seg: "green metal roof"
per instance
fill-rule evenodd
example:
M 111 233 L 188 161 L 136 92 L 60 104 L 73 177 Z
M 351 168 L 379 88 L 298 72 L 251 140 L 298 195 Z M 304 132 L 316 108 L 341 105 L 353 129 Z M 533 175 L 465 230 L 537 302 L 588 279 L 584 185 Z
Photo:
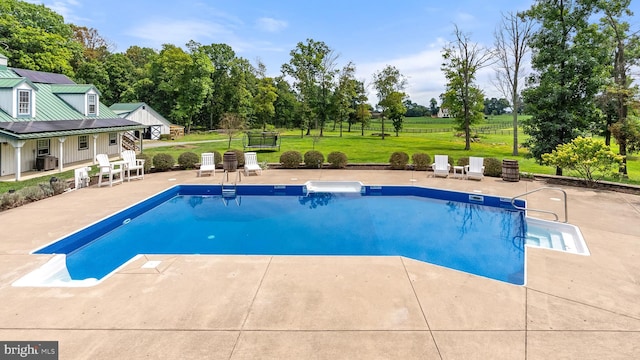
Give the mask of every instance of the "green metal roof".
M 26 81 L 26 79 L 22 78 L 0 78 L 0 88 L 13 88 L 22 83 Z
M 57 94 L 85 94 L 92 89 L 99 93 L 98 89 L 94 86 L 89 84 L 50 84 L 51 92 Z
M 99 93 L 96 87 L 90 84 L 61 84 L 33 83 L 28 79 L 7 68 L 0 68 L 0 87 L 14 87 L 26 81 L 37 91 L 36 98 L 36 108 L 35 117 L 21 118 L 14 118 L 5 112 L 0 110 L 0 123 L 22 123 L 53 122 L 62 123 L 61 127 L 50 127 L 53 131 L 46 131 L 31 133 L 17 133 L 4 126 L 0 130 L 0 135 L 17 139 L 29 139 L 86 134 L 133 130 L 146 127 L 141 124 L 133 124 L 133 122 L 124 123 L 112 122 L 116 119 L 122 120 L 116 113 L 100 102 L 98 116 L 85 116 L 70 105 L 58 95 L 67 94 L 85 94 L 92 89 Z M 88 120 L 94 122 L 92 126 L 85 128 L 75 128 L 71 126 L 74 120 Z M 67 126 L 63 123 L 72 119 Z
M 7 121 L 38 121 L 61 120 L 75 120 L 91 118 L 114 118 L 119 117 L 116 113 L 112 111 L 105 105 L 100 102 L 98 116 L 85 116 L 67 103 L 51 91 L 51 84 L 35 84 L 35 88 L 39 90 L 37 94 L 36 107 L 36 116 L 33 118 L 13 118 L 10 115 L 0 111 L 0 122 Z

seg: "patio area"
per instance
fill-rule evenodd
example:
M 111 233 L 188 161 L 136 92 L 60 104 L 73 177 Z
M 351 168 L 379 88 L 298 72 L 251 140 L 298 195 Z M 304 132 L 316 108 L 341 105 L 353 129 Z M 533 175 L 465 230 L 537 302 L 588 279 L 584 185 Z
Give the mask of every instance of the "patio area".
M 526 262 L 527 286 L 516 286 L 401 257 L 231 256 L 168 256 L 146 255 L 129 264 L 97 286 L 86 288 L 12 288 L 11 283 L 48 261 L 50 255 L 29 255 L 33 250 L 174 185 L 204 183 L 219 184 L 223 175 L 197 177 L 197 170 L 146 174 L 144 179 L 102 188 L 91 186 L 0 213 L 0 319 L 0 340 L 59 341 L 60 359 L 202 359 L 634 359 L 640 358 L 640 196 L 567 186 L 569 222 L 580 227 L 592 256 L 583 256 L 527 247 Z M 265 170 L 261 176 L 242 177 L 241 183 L 301 184 L 308 180 L 354 180 L 369 185 L 411 185 L 511 197 L 547 185 L 539 181 L 506 182 L 498 178 L 485 177 L 482 181 L 430 177 L 424 172 L 378 170 L 282 170 Z M 563 212 L 556 193 L 540 192 L 527 196 L 530 207 Z M 158 268 L 146 269 L 141 266 L 148 260 L 162 260 Z

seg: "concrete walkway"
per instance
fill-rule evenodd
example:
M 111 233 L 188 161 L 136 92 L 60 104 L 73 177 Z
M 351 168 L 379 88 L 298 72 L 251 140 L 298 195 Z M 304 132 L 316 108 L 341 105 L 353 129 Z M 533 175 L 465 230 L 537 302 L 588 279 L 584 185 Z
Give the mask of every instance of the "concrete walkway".
M 532 248 L 527 248 L 527 286 L 516 286 L 401 257 L 199 256 L 143 256 L 93 288 L 15 288 L 11 283 L 46 262 L 50 256 L 28 254 L 33 250 L 178 183 L 220 183 L 222 175 L 198 178 L 194 170 L 148 174 L 144 179 L 110 187 L 82 189 L 0 213 L 0 331 L 1 340 L 59 340 L 60 359 L 502 359 L 638 359 L 640 355 L 640 196 L 568 187 L 570 222 L 580 227 L 592 254 L 588 257 Z M 397 184 L 442 188 L 509 197 L 546 185 L 538 181 L 505 182 L 494 177 L 479 181 L 433 178 L 422 172 L 376 170 L 266 170 L 262 176 L 243 177 L 241 183 L 300 184 L 308 180 L 358 180 L 370 185 Z M 555 193 L 537 193 L 528 197 L 530 206 L 560 211 L 562 204 L 550 199 Z M 141 268 L 147 260 L 162 260 L 158 269 Z

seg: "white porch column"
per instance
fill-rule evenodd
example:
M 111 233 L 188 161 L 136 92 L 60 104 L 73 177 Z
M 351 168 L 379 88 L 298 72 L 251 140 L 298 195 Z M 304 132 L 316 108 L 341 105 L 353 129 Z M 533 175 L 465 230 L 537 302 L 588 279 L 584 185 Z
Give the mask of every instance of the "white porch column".
M 20 182 L 21 178 L 21 150 L 23 146 L 25 142 L 26 141 L 12 140 L 7 141 L 14 147 L 14 158 L 15 164 L 14 162 L 15 180 Z
M 59 145 L 59 157 L 58 162 L 59 172 L 63 172 L 63 168 L 64 168 L 63 164 L 64 162 L 63 145 L 66 140 L 66 137 L 60 137 L 59 139 L 58 137 Z
M 118 154 L 121 154 L 123 150 L 122 144 L 123 138 L 123 134 L 122 132 L 118 132 Z
M 93 164 L 97 163 L 96 162 L 97 152 L 97 140 L 99 136 L 99 134 L 93 134 Z

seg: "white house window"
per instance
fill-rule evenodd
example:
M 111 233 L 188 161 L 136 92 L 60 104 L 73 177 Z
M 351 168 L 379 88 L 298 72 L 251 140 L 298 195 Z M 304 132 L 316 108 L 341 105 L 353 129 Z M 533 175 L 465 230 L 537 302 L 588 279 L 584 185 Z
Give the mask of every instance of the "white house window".
M 88 109 L 87 114 L 90 115 L 97 115 L 97 95 L 95 94 L 88 94 L 87 97 Z
M 109 133 L 109 145 L 117 145 L 117 133 Z
M 30 116 L 31 114 L 31 91 L 29 90 L 18 90 L 18 116 Z
M 88 136 L 86 135 L 82 135 L 78 136 L 78 150 L 86 150 L 89 148 L 88 143 Z
M 38 156 L 45 155 L 49 155 L 50 153 L 50 140 L 48 139 L 43 139 L 41 140 L 37 140 L 37 154 Z

